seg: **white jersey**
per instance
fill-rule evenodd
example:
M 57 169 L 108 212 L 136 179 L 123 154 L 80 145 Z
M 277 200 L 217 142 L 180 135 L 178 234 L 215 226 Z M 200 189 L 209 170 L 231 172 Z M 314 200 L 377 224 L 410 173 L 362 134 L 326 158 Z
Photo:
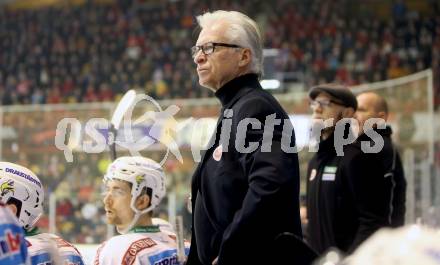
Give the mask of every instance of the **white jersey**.
M 0 207 L 0 264 L 5 265 L 29 265 L 30 263 L 27 247 L 24 238 L 24 231 L 21 225 L 11 211 L 6 207 L 2 204 Z
M 143 227 L 135 228 L 126 234 L 113 237 L 100 245 L 97 251 L 94 261 L 94 265 L 165 265 L 176 265 L 180 264 L 177 257 L 177 249 L 176 236 L 172 233 L 160 231 L 157 226 L 152 226 L 148 227 Z M 189 244 L 185 243 L 185 255 L 187 255 L 189 251 Z
M 29 254 L 31 258 L 32 265 L 48 264 L 57 265 L 57 264 L 64 265 L 84 265 L 82 257 L 78 250 L 71 244 L 60 237 L 56 235 L 48 233 L 37 233 L 35 234 L 26 236 L 26 240 L 28 244 L 28 248 Z

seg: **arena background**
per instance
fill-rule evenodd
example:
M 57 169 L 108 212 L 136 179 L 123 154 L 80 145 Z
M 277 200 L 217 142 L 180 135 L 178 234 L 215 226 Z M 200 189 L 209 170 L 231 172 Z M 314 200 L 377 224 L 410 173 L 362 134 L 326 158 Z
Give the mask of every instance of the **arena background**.
M 120 1 L 0 0 L 0 137 L 0 160 L 19 163 L 35 171 L 46 185 L 46 213 L 39 223 L 43 230 L 55 232 L 92 253 L 93 245 L 104 241 L 114 230 L 105 225 L 100 193 L 102 176 L 110 160 L 109 152 L 90 154 L 82 151 L 83 144 L 89 140 L 83 129 L 91 118 L 110 118 L 116 103 L 126 90 L 135 89 L 156 99 L 162 109 L 174 104 L 181 109 L 173 118 L 162 123 L 162 129 L 151 135 L 152 120 L 147 120 L 136 126 L 137 137 L 150 137 L 155 141 L 142 154 L 160 161 L 166 152 L 168 135 L 174 138 L 183 157 L 183 164 L 171 153 L 164 165 L 167 175 L 168 196 L 156 213 L 163 218 L 173 220 L 176 215 L 183 215 L 187 238 L 190 215 L 186 207 L 192 173 L 195 168 L 193 146 L 203 147 L 211 131 L 220 107 L 218 102 L 208 90 L 199 86 L 189 50 L 195 41 L 194 16 L 207 10 L 233 9 L 245 12 L 257 20 L 263 30 L 265 39 L 265 75 L 262 84 L 273 92 L 288 112 L 295 126 L 301 166 L 301 194 L 304 195 L 306 164 L 312 155 L 307 146 L 310 113 L 306 89 L 316 84 L 335 81 L 353 87 L 353 91 L 375 90 L 385 96 L 391 106 L 390 122 L 395 132 L 394 137 L 403 159 L 408 182 L 407 205 L 407 223 L 425 223 L 439 228 L 440 213 L 440 115 L 439 111 L 440 99 L 440 7 L 438 1 L 419 0 L 395 1 L 370 0 L 296 1 L 281 0 L 269 1 L 193 1 L 177 1 L 134 0 Z M 66 117 L 79 119 L 81 126 L 71 127 L 65 142 L 73 152 L 73 163 L 67 162 L 63 152 L 56 148 L 55 137 L 58 123 Z M 197 120 L 178 132 L 168 128 L 191 117 Z M 136 114 L 158 110 L 151 104 L 136 106 Z

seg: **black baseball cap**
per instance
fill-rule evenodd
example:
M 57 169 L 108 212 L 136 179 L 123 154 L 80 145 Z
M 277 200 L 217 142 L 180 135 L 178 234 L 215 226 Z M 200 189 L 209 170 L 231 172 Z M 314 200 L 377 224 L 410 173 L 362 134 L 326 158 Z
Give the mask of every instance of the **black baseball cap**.
M 309 98 L 313 100 L 321 93 L 324 92 L 328 94 L 338 101 L 344 106 L 353 108 L 355 111 L 357 108 L 357 101 L 355 95 L 345 86 L 337 84 L 323 84 L 311 88 L 309 92 Z

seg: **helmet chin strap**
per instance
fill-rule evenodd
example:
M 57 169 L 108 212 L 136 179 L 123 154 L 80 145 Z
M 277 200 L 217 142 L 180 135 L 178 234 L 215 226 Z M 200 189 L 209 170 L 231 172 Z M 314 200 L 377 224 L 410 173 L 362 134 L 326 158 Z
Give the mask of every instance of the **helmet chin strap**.
M 129 232 L 135 225 L 138 221 L 141 215 L 141 213 L 137 212 L 136 212 L 132 220 L 129 224 L 125 229 L 120 229 L 117 227 L 116 227 L 118 232 L 121 234 L 125 234 Z
M 132 189 L 132 198 L 130 203 L 130 207 L 134 212 L 135 214 L 132 220 L 129 224 L 125 229 L 121 229 L 117 228 L 117 231 L 121 234 L 125 234 L 129 232 L 137 223 L 138 221 L 141 216 L 142 215 L 151 211 L 155 208 L 155 205 L 152 204 L 150 200 L 150 206 L 142 210 L 137 209 L 135 205 L 136 199 L 137 197 L 138 199 L 139 194 L 136 194 Z
M 125 229 L 120 229 L 117 227 L 116 226 L 117 231 L 121 234 L 125 234 L 129 232 L 137 223 L 141 215 L 142 215 L 151 211 L 151 210 L 155 207 L 151 206 L 147 208 L 141 211 L 140 211 L 136 209 L 135 214 L 132 220 L 129 224 Z
M 27 228 L 25 229 L 30 230 L 33 228 L 34 228 L 34 227 L 42 215 L 42 213 L 41 213 L 39 214 L 38 215 L 38 216 L 34 218 L 33 222 L 31 222 L 29 223 Z

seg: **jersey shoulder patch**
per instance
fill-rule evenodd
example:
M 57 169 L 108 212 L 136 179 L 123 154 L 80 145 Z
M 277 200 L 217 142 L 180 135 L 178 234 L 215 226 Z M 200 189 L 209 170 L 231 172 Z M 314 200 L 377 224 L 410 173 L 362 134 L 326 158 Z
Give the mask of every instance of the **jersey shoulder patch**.
M 153 247 L 154 246 L 158 244 L 155 241 L 150 238 L 143 238 L 133 242 L 128 248 L 126 252 L 123 257 L 122 264 L 123 265 L 132 265 L 136 259 L 136 257 L 142 250 Z

